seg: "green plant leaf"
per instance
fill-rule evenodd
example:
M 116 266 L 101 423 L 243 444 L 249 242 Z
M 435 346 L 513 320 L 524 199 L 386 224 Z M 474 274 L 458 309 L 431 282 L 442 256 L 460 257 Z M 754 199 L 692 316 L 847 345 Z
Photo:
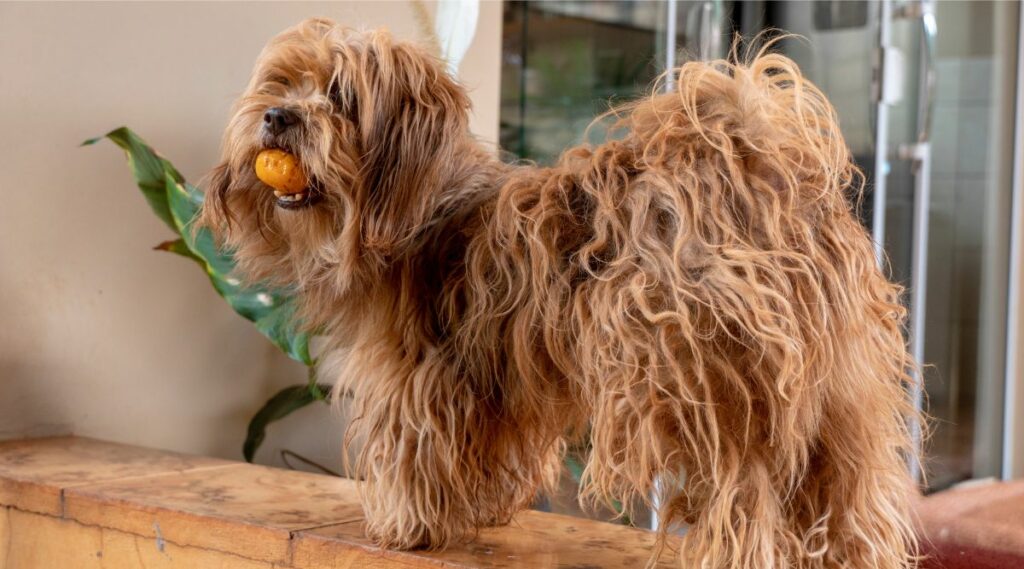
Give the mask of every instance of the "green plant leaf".
M 293 324 L 295 305 L 288 299 L 254 321 L 256 328 L 282 350 L 293 358 L 304 363 L 308 366 L 312 366 L 313 362 L 309 352 L 309 335 L 305 333 L 296 331 Z
M 180 238 L 160 244 L 157 248 L 179 254 L 198 262 L 205 270 L 213 286 L 237 313 L 255 324 L 258 330 L 289 356 L 308 366 L 314 364 L 309 352 L 309 334 L 301 332 L 295 317 L 295 299 L 289 292 L 258 286 L 244 287 L 233 275 L 235 263 L 232 253 L 218 247 L 208 228 L 196 228 L 194 224 L 203 202 L 203 193 L 187 182 L 169 161 L 159 156 L 143 139 L 126 127 L 121 127 L 99 137 L 85 141 L 82 145 L 90 145 L 106 137 L 126 151 L 130 168 L 137 184 L 155 214 L 177 233 Z
M 317 370 L 315 366 L 310 366 L 308 369 L 308 375 L 307 386 L 311 394 L 317 399 L 326 401 L 329 396 L 331 390 L 329 386 L 317 383 Z
M 158 155 L 150 146 L 127 127 L 120 127 L 109 132 L 105 135 L 84 141 L 82 145 L 91 145 L 102 139 L 107 138 L 125 150 L 130 168 L 138 186 L 156 215 L 170 227 L 176 229 L 165 192 L 165 175 L 170 175 L 179 181 L 183 180 L 181 174 L 166 160 Z
M 180 238 L 163 242 L 152 248 L 156 250 L 174 253 L 197 262 L 202 266 L 205 266 L 204 261 L 193 253 L 188 247 L 184 240 Z
M 263 406 L 254 416 L 249 424 L 246 438 L 243 447 L 243 456 L 247 462 L 252 462 L 256 452 L 265 439 L 267 426 L 314 402 L 322 400 L 308 384 L 300 384 L 284 388 L 267 401 Z M 316 385 L 317 389 L 326 392 L 331 388 L 326 385 Z

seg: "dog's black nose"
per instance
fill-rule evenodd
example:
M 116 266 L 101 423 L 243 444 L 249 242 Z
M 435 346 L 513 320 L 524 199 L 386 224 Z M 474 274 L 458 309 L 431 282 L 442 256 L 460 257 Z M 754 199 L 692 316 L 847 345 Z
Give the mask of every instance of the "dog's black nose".
M 298 122 L 299 116 L 293 111 L 279 107 L 274 107 L 267 110 L 264 115 L 264 121 L 266 129 L 273 134 L 280 134 L 288 128 Z

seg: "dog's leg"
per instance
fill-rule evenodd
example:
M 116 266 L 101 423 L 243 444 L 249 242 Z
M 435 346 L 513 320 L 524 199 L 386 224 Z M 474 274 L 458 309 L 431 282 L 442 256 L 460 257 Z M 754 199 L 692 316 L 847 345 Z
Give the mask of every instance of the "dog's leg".
M 830 320 L 835 323 L 820 339 L 826 365 L 819 368 L 822 379 L 821 412 L 811 454 L 804 475 L 789 503 L 794 526 L 803 528 L 808 551 L 819 552 L 824 567 L 861 567 L 898 568 L 912 566 L 917 546 L 911 523 L 911 498 L 915 492 L 908 474 L 908 461 L 919 460 L 908 433 L 911 419 L 922 420 L 911 406 L 906 387 L 913 381 L 908 373 L 915 366 L 904 348 L 897 288 L 886 280 L 874 266 L 870 244 L 865 238 L 852 246 L 835 239 L 822 245 L 834 265 L 845 268 L 843 281 L 830 284 L 844 289 L 843 299 L 832 302 Z M 836 223 L 837 235 L 853 235 L 861 229 L 851 217 Z M 847 250 L 838 255 L 836 245 Z
M 685 361 L 670 362 L 663 356 L 688 351 L 677 345 L 658 354 L 658 347 L 668 348 L 672 331 L 664 328 L 647 341 L 623 349 L 633 350 L 644 344 L 653 347 L 633 365 L 621 366 L 625 360 L 604 368 L 594 386 L 596 405 L 592 430 L 593 450 L 587 473 L 590 483 L 582 495 L 592 499 L 613 497 L 628 505 L 654 507 L 649 497 L 657 493 L 660 528 L 664 534 L 686 527 L 688 531 L 679 549 L 683 567 L 799 567 L 800 539 L 787 520 L 785 496 L 794 482 L 793 466 L 773 454 L 772 446 L 803 447 L 799 439 L 770 441 L 767 423 L 771 411 L 755 400 L 754 389 L 732 384 L 745 357 L 735 346 L 730 350 L 720 340 L 716 349 L 732 351 L 733 361 L 708 353 L 690 352 Z M 788 448 L 781 453 L 796 452 Z
M 906 366 L 910 365 L 901 337 L 898 292 L 874 267 L 869 240 L 857 240 L 855 248 L 831 236 L 819 246 L 826 257 L 831 247 L 845 247 L 844 255 L 817 261 L 840 268 L 823 277 L 793 256 L 780 256 L 771 251 L 722 249 L 707 261 L 697 279 L 678 278 L 678 292 L 666 287 L 623 287 L 622 282 L 657 282 L 654 274 L 642 275 L 642 263 L 625 264 L 634 275 L 611 276 L 587 290 L 590 306 L 616 307 L 615 311 L 590 311 L 581 318 L 581 349 L 600 347 L 580 356 L 586 393 L 594 406 L 588 497 L 614 497 L 626 503 L 651 505 L 648 496 L 658 490 L 663 531 L 689 526 L 680 549 L 684 567 L 904 567 L 914 542 L 907 523 L 908 482 L 901 458 L 908 445 L 904 419 L 912 414 L 906 403 Z M 859 229 L 851 217 L 832 220 L 836 232 L 856 235 Z M 632 307 L 624 315 L 617 307 Z
M 382 365 L 379 359 L 363 369 L 373 374 L 372 378 L 363 377 L 356 395 L 357 415 L 349 430 L 353 440 L 364 443 L 358 467 L 365 481 L 362 490 L 368 535 L 385 548 L 442 548 L 451 542 L 472 537 L 478 528 L 508 523 L 513 515 L 530 504 L 539 488 L 551 482 L 558 472 L 561 439 L 540 433 L 528 417 L 517 416 L 509 410 L 514 394 L 502 393 L 500 385 L 479 385 L 465 369 L 460 369 L 435 352 L 410 369 Z
M 792 525 L 803 530 L 805 550 L 817 556 L 815 567 L 872 567 L 898 569 L 912 566 L 916 548 L 913 530 L 909 523 L 913 488 L 908 476 L 906 463 L 894 455 L 891 436 L 884 433 L 873 436 L 864 435 L 890 423 L 890 418 L 877 417 L 872 421 L 870 414 L 836 410 L 827 411 L 823 421 L 825 426 L 817 449 L 809 462 L 807 473 L 788 503 Z M 874 397 L 866 394 L 854 408 L 865 409 L 864 399 Z

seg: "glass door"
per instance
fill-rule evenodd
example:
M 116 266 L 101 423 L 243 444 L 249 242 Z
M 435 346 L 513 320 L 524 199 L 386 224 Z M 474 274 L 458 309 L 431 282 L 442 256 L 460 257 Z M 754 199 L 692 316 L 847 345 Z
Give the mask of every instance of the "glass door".
M 838 111 L 847 142 L 869 181 L 861 218 L 878 238 L 890 276 L 908 287 L 906 301 L 912 312 L 908 341 L 924 366 L 922 405 L 932 417 L 932 432 L 925 446 L 928 487 L 938 490 L 963 480 L 999 476 L 1002 463 L 1003 395 L 1006 373 L 1006 342 L 1009 274 L 1014 100 L 1020 3 L 951 0 L 940 2 L 734 2 L 734 21 L 747 37 L 769 26 L 801 35 L 804 39 L 787 40 L 781 47 L 830 98 Z
M 930 199 L 928 205 L 929 229 L 926 250 L 927 295 L 923 328 L 923 345 L 927 407 L 936 420 L 930 446 L 932 488 L 938 488 L 964 480 L 999 476 L 1002 464 L 1003 402 L 1006 371 L 1013 153 L 1013 127 L 1020 3 L 992 1 L 943 1 L 934 4 L 937 33 L 933 57 L 936 85 L 933 101 L 931 137 Z M 896 40 L 915 42 L 915 22 L 902 19 L 893 23 Z M 893 198 L 908 202 L 906 181 L 890 184 L 900 190 Z M 896 115 L 908 123 L 921 114 L 908 109 L 901 114 Z M 908 246 L 905 235 L 894 236 Z M 897 241 L 887 241 L 887 246 L 898 247 Z

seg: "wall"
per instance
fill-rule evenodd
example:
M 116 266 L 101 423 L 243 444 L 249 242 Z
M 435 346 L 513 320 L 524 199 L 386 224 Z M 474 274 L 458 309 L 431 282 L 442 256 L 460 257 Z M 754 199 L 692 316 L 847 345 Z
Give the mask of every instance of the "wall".
M 244 87 L 257 54 L 270 36 L 306 17 L 323 15 L 356 27 L 386 26 L 401 38 L 420 39 L 411 1 L 406 2 L 87 4 L 0 4 L 0 190 L 0 438 L 74 433 L 118 441 L 238 459 L 246 423 L 261 403 L 283 386 L 304 380 L 304 369 L 285 358 L 222 301 L 192 263 L 150 249 L 170 236 L 168 230 L 152 215 L 130 179 L 122 153 L 109 143 L 79 149 L 79 142 L 123 124 L 130 125 L 179 167 L 188 179 L 196 180 L 214 164 L 232 101 Z M 475 105 L 473 130 L 486 140 L 497 140 L 501 3 L 483 3 L 476 38 L 460 70 Z M 324 407 L 305 410 L 273 429 L 260 461 L 275 462 L 274 449 L 283 445 L 325 461 L 338 455 L 340 426 Z

